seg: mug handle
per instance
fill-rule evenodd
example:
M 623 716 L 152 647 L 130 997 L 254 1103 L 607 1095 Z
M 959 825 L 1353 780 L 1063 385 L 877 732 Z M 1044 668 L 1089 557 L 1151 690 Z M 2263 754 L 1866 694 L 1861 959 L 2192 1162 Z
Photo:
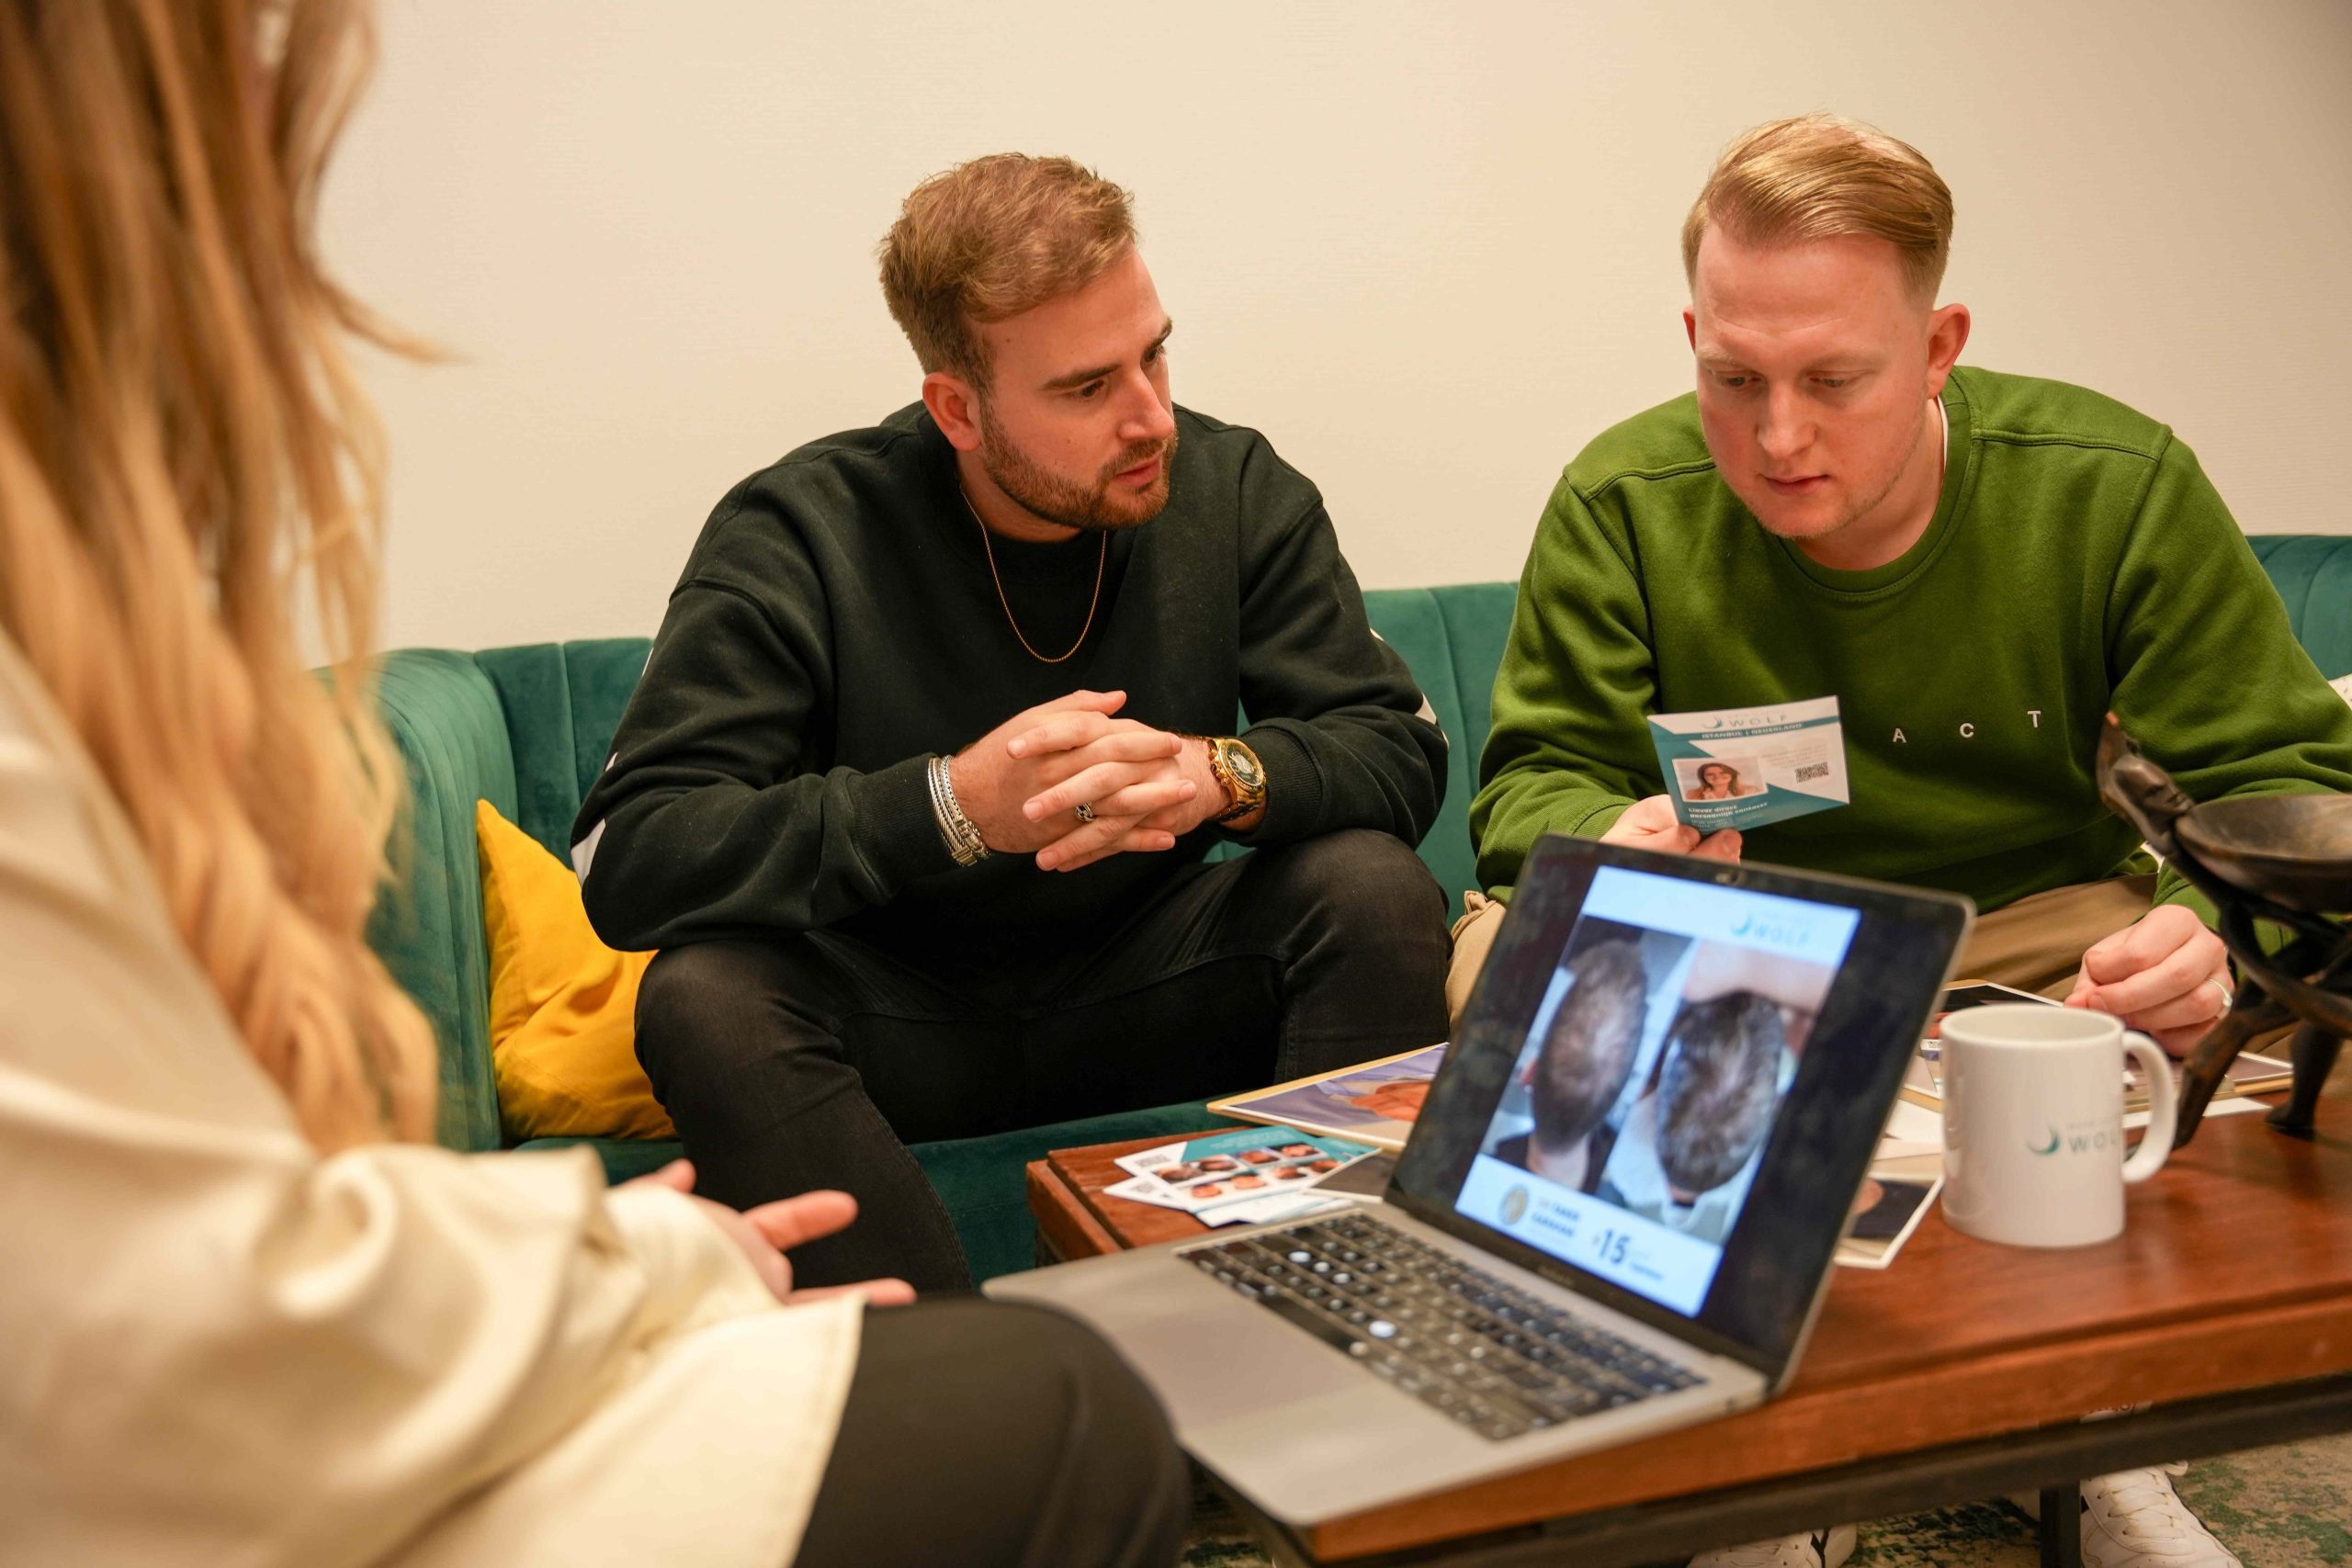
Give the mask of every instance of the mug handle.
M 2137 1183 L 2155 1174 L 2165 1165 L 2174 1143 L 2173 1130 L 2177 1117 L 2177 1091 L 2170 1058 L 2150 1036 L 2135 1031 L 2124 1032 L 2123 1040 L 2126 1055 L 2136 1058 L 2149 1085 L 2151 1097 L 2149 1122 L 2143 1139 L 2135 1153 L 2122 1165 L 2122 1180 L 2127 1184 Z

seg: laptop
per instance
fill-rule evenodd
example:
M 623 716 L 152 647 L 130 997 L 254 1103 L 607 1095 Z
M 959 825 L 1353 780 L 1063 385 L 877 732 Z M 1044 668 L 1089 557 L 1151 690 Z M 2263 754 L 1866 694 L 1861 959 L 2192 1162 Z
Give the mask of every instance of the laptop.
M 1826 875 L 1656 853 L 1553 836 L 1536 848 L 1382 1202 L 991 1280 L 989 1296 L 1049 1305 L 1090 1323 L 1113 1342 L 1158 1393 L 1186 1450 L 1272 1517 L 1297 1528 L 1702 1421 L 1760 1404 L 1790 1381 L 1825 1291 L 1835 1250 L 1915 1047 L 1973 915 L 1964 898 Z

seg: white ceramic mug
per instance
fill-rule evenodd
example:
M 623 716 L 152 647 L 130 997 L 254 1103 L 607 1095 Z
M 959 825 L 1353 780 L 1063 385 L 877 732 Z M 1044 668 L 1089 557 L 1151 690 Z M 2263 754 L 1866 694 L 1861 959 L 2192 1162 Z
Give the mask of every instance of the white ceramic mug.
M 2086 1010 L 2022 1003 L 1992 1005 L 1950 1013 L 1941 1024 L 1946 1184 L 1942 1200 L 1946 1218 L 1955 1228 L 1984 1239 L 2018 1246 L 2058 1247 L 2098 1244 L 2120 1235 L 2124 1225 L 2124 1186 L 2143 1180 L 2164 1166 L 2171 1145 L 2177 1095 L 2169 1060 L 2155 1043 L 2107 1014 Z M 2136 1153 L 2125 1158 L 2123 1060 L 2136 1058 L 2151 1089 L 2149 1130 Z

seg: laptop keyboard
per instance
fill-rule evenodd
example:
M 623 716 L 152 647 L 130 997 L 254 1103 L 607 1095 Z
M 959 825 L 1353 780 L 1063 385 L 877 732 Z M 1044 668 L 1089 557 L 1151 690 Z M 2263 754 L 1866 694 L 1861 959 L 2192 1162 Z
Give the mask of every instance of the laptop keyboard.
M 1352 1358 L 1367 1370 L 1468 1428 L 1496 1441 L 1690 1386 L 1698 1381 L 1690 1372 L 1371 1217 L 1341 1215 L 1189 1249 L 1182 1255 L 1222 1282 Z

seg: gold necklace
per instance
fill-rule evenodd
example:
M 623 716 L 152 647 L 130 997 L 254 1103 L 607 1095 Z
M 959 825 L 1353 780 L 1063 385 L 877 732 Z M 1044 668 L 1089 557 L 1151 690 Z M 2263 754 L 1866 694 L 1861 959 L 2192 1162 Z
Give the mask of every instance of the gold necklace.
M 1085 623 L 1077 639 L 1064 654 L 1055 657 L 1045 656 L 1027 641 L 1012 610 L 994 560 L 989 531 L 959 483 L 959 495 L 981 533 L 984 548 L 997 596 L 1018 641 L 1033 659 L 1050 665 L 1067 661 L 1083 646 L 1099 605 L 1099 598 L 1107 563 L 1108 531 L 1102 531 L 1097 576 Z

